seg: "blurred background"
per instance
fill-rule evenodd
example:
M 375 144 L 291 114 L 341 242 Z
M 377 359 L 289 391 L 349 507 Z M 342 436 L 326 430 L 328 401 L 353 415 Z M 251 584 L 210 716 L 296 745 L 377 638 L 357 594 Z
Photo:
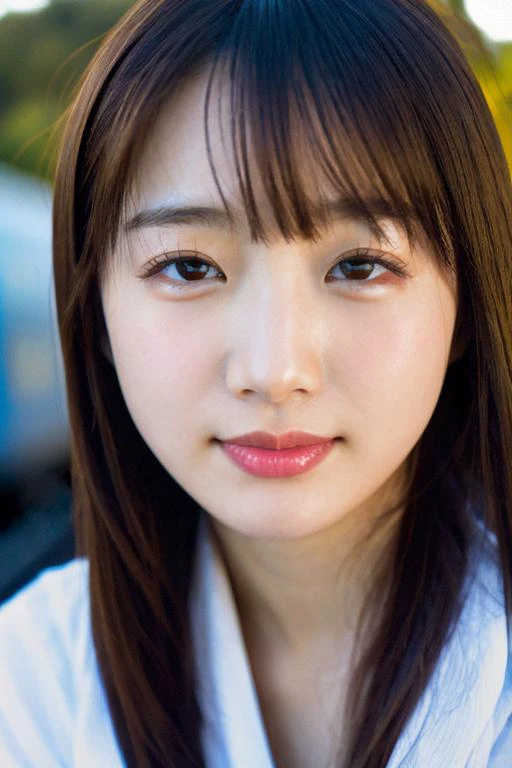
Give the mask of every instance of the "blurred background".
M 45 567 L 73 558 L 74 544 L 71 517 L 72 504 L 69 473 L 67 413 L 52 284 L 51 245 L 52 182 L 62 117 L 84 69 L 107 31 L 133 3 L 128 0 L 0 0 L 0 603 Z M 459 39 L 480 82 L 500 132 L 509 162 L 512 168 L 512 0 L 430 0 L 432 4 Z

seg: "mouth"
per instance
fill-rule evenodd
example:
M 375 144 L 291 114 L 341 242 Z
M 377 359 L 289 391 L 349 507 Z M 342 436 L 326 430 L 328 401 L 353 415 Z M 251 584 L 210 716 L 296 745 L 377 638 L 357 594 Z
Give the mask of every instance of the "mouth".
M 336 440 L 321 438 L 321 442 L 316 442 L 277 449 L 236 443 L 232 441 L 219 441 L 225 455 L 239 468 L 250 475 L 269 478 L 281 478 L 290 477 L 310 471 L 326 458 L 331 453 Z
M 221 442 L 233 445 L 266 449 L 273 450 L 281 450 L 299 447 L 328 444 L 335 438 L 329 437 L 325 437 L 302 431 L 295 430 L 279 435 L 275 435 L 269 432 L 257 431 L 234 437 L 221 439 Z

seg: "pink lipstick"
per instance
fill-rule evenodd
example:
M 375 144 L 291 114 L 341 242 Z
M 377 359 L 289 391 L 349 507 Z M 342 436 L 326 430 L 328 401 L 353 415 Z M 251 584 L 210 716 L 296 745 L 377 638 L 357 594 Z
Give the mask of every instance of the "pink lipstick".
M 250 474 L 261 477 L 289 477 L 303 473 L 311 469 L 321 462 L 330 452 L 334 444 L 334 438 L 325 438 L 303 432 L 295 431 L 278 436 L 263 432 L 255 432 L 221 441 L 222 448 L 228 457 L 239 467 Z

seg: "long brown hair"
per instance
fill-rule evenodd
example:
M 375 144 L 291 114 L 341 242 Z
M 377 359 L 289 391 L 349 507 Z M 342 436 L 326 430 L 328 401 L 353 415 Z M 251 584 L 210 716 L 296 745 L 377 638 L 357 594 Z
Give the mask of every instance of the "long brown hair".
M 54 262 L 59 323 L 66 373 L 72 436 L 72 474 L 78 554 L 88 557 L 93 639 L 118 741 L 129 768 L 204 766 L 199 736 L 201 723 L 188 601 L 200 508 L 153 456 L 129 416 L 113 366 L 101 351 L 105 330 L 99 294 L 100 277 L 115 244 L 126 196 L 143 143 L 163 104 L 182 80 L 204 63 L 224 73 L 231 89 L 233 151 L 237 161 L 241 197 L 254 239 L 267 237 L 255 201 L 248 163 L 248 134 L 275 218 L 284 237 L 314 237 L 321 220 L 305 191 L 300 153 L 290 138 L 299 124 L 318 172 L 378 228 L 367 198 L 368 186 L 381 211 L 396 214 L 411 235 L 419 225 L 442 264 L 456 272 L 458 284 L 457 339 L 462 353 L 449 367 L 435 412 L 410 458 L 410 493 L 397 533 L 382 618 L 352 687 L 352 741 L 344 750 L 347 767 L 374 768 L 385 766 L 430 677 L 459 615 L 478 520 L 496 536 L 508 616 L 512 613 L 512 197 L 510 175 L 497 132 L 481 91 L 456 41 L 424 0 L 140 0 L 111 32 L 86 72 L 70 112 L 60 151 L 54 199 Z

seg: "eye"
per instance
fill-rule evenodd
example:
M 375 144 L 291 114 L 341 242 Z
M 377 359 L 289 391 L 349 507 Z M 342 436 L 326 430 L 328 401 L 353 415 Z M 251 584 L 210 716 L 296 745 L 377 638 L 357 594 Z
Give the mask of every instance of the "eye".
M 179 288 L 181 288 L 188 283 L 195 283 L 204 282 L 206 277 L 211 277 L 215 275 L 221 275 L 225 281 L 225 277 L 211 262 L 198 256 L 196 252 L 185 252 L 181 251 L 179 256 L 171 256 L 164 254 L 156 257 L 148 262 L 144 267 L 142 273 L 138 276 L 142 279 L 146 279 L 158 274 L 162 274 L 171 283 Z
M 166 281 L 179 289 L 184 289 L 188 284 L 204 282 L 216 277 L 225 282 L 226 278 L 220 270 L 210 261 L 201 257 L 195 252 L 180 251 L 178 256 L 172 256 L 168 254 L 163 254 L 151 259 L 144 267 L 139 279 L 147 279 L 159 274 L 166 278 Z M 409 276 L 403 263 L 390 257 L 386 258 L 382 256 L 370 256 L 368 250 L 358 249 L 351 254 L 338 261 L 329 272 L 330 276 L 336 269 L 341 270 L 342 278 L 327 279 L 327 282 L 346 282 L 362 284 L 375 282 L 378 278 L 390 273 L 400 278 L 404 278 Z
M 390 257 L 386 258 L 379 256 L 371 256 L 368 251 L 360 249 L 338 261 L 331 270 L 329 274 L 338 268 L 343 276 L 339 280 L 342 282 L 348 282 L 367 283 L 376 281 L 380 277 L 385 276 L 386 273 L 390 273 L 400 278 L 404 278 L 409 276 L 405 269 L 405 265 L 401 262 Z

